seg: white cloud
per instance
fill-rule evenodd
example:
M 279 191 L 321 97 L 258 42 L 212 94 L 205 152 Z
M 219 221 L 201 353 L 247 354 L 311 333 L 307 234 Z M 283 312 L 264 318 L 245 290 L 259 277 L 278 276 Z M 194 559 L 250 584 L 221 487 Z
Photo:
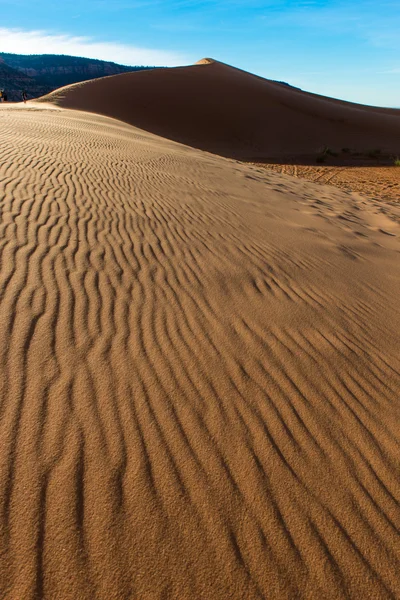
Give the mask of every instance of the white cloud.
M 28 54 L 61 54 L 101 59 L 131 66 L 139 65 L 162 66 L 174 66 L 187 64 L 183 56 L 167 51 L 153 49 L 141 48 L 116 42 L 100 42 L 88 37 L 79 37 L 66 34 L 53 34 L 42 31 L 25 31 L 13 29 L 0 28 L 0 51 L 9 53 Z

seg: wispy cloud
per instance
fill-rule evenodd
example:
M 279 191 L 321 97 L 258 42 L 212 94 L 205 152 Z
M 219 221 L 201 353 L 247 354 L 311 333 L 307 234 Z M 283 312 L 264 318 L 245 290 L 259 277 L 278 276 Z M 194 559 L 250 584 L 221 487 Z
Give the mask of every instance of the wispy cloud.
M 188 63 L 184 56 L 172 52 L 133 46 L 116 42 L 102 42 L 89 37 L 79 37 L 66 34 L 54 34 L 43 31 L 25 31 L 14 29 L 0 28 L 0 51 L 13 53 L 28 54 L 63 54 L 75 56 L 81 56 L 116 62 L 127 65 L 142 65 L 175 66 Z
M 380 74 L 400 74 L 400 67 L 396 67 L 394 68 L 388 69 L 380 72 Z

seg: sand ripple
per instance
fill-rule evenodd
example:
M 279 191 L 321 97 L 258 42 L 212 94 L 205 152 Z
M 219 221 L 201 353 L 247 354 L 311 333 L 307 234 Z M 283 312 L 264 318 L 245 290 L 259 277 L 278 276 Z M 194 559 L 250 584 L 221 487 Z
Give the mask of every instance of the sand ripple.
M 0 110 L 0 170 L 0 353 L 1 386 L 0 423 L 1 597 L 9 599 L 179 599 L 394 598 L 400 595 L 399 358 L 399 227 L 395 207 L 370 205 L 358 196 L 284 177 L 176 145 L 109 119 L 83 113 Z

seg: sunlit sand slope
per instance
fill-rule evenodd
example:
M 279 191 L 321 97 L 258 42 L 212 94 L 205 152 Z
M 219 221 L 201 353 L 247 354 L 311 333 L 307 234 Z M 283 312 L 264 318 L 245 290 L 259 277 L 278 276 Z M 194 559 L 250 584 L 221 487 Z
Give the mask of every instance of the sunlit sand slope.
M 0 597 L 9 600 L 131 600 L 324 599 L 385 599 L 399 597 L 400 454 L 399 271 L 399 215 L 391 205 L 367 203 L 360 197 L 245 166 L 167 142 L 107 118 L 73 111 L 0 110 L 0 167 L 0 312 L 1 426 L 0 477 Z
M 64 107 L 102 114 L 121 120 L 164 137 L 225 156 L 246 159 L 289 156 L 317 155 L 325 147 L 338 151 L 345 147 L 365 153 L 378 150 L 400 154 L 400 111 L 353 104 L 315 95 L 247 73 L 224 64 L 207 59 L 194 66 L 134 72 L 75 84 L 60 89 L 44 97 L 43 101 L 52 102 Z

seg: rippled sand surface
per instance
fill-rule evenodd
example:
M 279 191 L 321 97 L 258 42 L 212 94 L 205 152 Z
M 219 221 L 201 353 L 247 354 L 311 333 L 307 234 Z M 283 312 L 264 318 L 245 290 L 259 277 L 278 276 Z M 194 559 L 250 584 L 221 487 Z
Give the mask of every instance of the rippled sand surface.
M 98 600 L 357 599 L 387 599 L 400 596 L 400 476 L 399 243 L 398 206 L 368 202 L 358 195 L 269 172 L 175 144 L 107 118 L 70 110 L 0 109 L 0 371 L 1 375 L 0 450 L 0 597 L 9 600 Z

